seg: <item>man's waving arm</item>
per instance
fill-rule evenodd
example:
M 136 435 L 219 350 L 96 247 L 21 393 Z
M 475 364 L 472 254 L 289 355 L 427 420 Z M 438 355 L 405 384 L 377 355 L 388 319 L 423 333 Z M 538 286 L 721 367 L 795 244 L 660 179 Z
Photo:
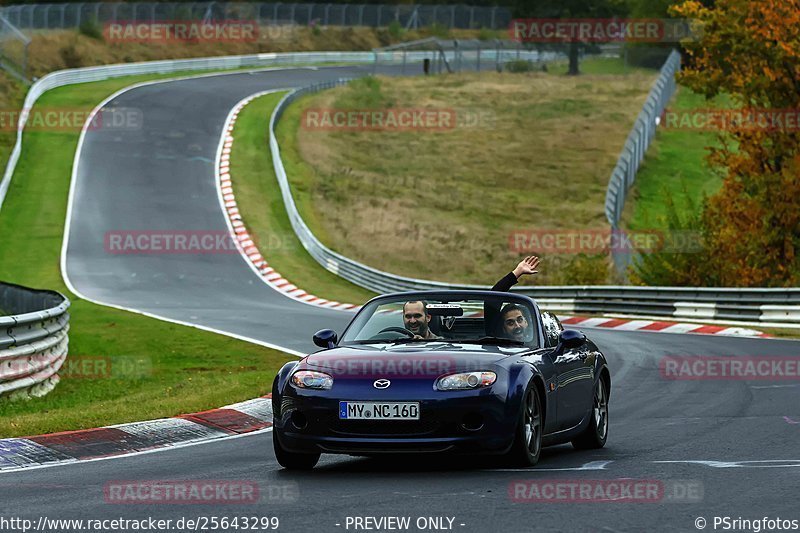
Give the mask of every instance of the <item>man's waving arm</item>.
M 537 269 L 540 262 L 539 258 L 535 256 L 529 256 L 522 260 L 512 272 L 510 272 L 493 286 L 491 290 L 496 291 L 505 292 L 509 291 L 512 286 L 516 284 L 521 276 L 528 275 L 534 275 L 538 273 Z

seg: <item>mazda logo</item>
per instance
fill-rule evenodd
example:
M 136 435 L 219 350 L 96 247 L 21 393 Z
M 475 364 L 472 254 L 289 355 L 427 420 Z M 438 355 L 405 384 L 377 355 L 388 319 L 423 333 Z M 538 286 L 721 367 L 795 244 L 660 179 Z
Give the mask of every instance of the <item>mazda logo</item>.
M 385 389 L 389 387 L 391 383 L 390 380 L 386 379 L 377 379 L 373 384 L 374 387 L 378 389 Z

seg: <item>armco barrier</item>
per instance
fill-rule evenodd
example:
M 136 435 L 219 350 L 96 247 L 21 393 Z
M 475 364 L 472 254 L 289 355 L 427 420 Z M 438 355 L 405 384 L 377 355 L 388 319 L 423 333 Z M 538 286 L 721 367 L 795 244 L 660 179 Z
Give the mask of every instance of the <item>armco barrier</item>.
M 800 288 L 784 289 L 757 289 L 604 286 L 545 286 L 541 287 L 520 287 L 513 290 L 534 297 L 550 311 L 568 313 L 609 313 L 646 316 L 672 317 L 685 319 L 714 320 L 747 323 L 757 322 L 778 325 L 800 326 Z M 378 293 L 415 290 L 458 289 L 487 289 L 487 286 L 450 284 L 404 277 L 380 271 L 341 255 L 322 244 L 310 230 L 298 212 L 282 160 L 275 132 L 275 126 L 290 103 L 302 95 L 334 87 L 349 81 L 341 79 L 334 82 L 322 83 L 298 89 L 286 95 L 275 108 L 269 124 L 269 142 L 274 168 L 292 227 L 304 247 L 321 266 L 355 284 Z
M 9 316 L 0 316 L 0 397 L 19 397 L 42 396 L 51 390 L 59 382 L 58 371 L 66 359 L 68 350 L 69 302 L 62 294 L 52 291 L 34 290 L 11 284 L 0 283 L 0 308 Z

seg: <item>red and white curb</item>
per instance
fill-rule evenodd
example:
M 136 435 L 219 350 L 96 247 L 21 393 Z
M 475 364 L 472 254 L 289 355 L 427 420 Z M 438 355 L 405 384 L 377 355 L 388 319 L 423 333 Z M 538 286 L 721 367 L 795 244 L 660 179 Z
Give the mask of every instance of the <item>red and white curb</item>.
M 216 169 L 218 190 L 227 221 L 237 247 L 251 268 L 260 276 L 262 280 L 276 290 L 295 300 L 320 307 L 339 310 L 357 310 L 358 306 L 325 299 L 308 293 L 291 282 L 270 266 L 259 250 L 245 224 L 238 207 L 234 192 L 230 161 L 234 138 L 233 134 L 236 121 L 240 112 L 245 106 L 258 97 L 279 91 L 271 90 L 257 93 L 238 102 L 227 117 L 217 154 Z
M 620 331 L 639 331 L 684 334 L 706 334 L 742 337 L 769 337 L 769 335 L 756 330 L 738 327 L 730 327 L 676 322 L 635 319 L 623 319 L 602 317 L 558 316 L 564 326 L 612 329 Z
M 271 395 L 262 397 L 212 410 L 155 420 L 123 424 L 91 429 L 64 432 L 21 438 L 0 439 L 0 473 L 52 466 L 68 463 L 94 461 L 115 457 L 139 454 L 203 443 L 219 439 L 224 439 L 272 429 L 272 410 Z

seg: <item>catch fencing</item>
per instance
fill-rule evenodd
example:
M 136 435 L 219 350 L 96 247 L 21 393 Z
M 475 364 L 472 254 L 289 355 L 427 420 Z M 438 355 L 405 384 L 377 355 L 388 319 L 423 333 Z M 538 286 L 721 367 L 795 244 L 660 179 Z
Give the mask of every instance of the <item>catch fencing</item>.
M 503 7 L 488 7 L 456 5 L 367 4 L 224 2 L 76 2 L 56 4 L 26 4 L 6 6 L 0 13 L 18 28 L 27 30 L 72 29 L 90 22 L 100 24 L 122 21 L 152 23 L 161 21 L 186 20 L 223 20 L 244 19 L 258 21 L 260 25 L 279 24 L 384 27 L 395 23 L 410 29 L 435 26 L 458 29 L 507 29 L 512 19 L 510 9 Z
M 0 283 L 0 307 L 7 316 L 0 316 L 0 397 L 22 398 L 43 396 L 59 382 L 58 372 L 66 359 L 68 351 L 69 309 L 70 303 L 61 293 L 30 289 L 16 285 Z

